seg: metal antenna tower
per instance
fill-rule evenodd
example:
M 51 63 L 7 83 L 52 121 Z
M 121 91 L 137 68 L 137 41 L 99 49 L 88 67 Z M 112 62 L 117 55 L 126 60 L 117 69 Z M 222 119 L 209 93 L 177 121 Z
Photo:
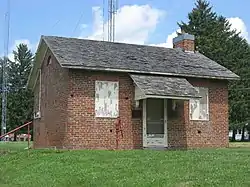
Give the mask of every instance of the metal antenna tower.
M 103 36 L 103 42 L 105 39 L 105 1 L 107 0 L 103 0 L 103 11 L 102 9 L 103 13 L 102 11 L 103 15 L 102 14 L 103 21 L 102 19 L 103 25 L 103 29 L 102 27 L 103 31 L 103 34 L 102 32 Z
M 2 114 L 1 127 L 2 125 L 1 131 L 1 135 L 5 134 L 6 132 L 6 123 L 7 105 L 7 75 L 8 77 L 7 68 L 9 48 L 9 41 L 10 15 L 10 0 L 7 0 L 7 10 L 5 14 L 5 24 L 6 28 L 4 36 L 4 58 L 2 62 Z
M 115 17 L 117 12 L 118 6 L 118 0 L 108 0 L 108 41 L 113 42 L 115 41 Z

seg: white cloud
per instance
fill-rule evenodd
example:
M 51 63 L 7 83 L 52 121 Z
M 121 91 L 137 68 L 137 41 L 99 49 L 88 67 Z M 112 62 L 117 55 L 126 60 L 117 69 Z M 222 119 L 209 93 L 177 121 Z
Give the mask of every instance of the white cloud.
M 81 24 L 80 27 L 81 29 L 85 29 L 89 26 L 86 24 Z
M 91 35 L 86 38 L 90 39 L 94 39 L 99 40 L 103 39 L 103 21 L 102 12 L 100 7 L 92 7 L 92 11 L 94 15 L 93 26 L 93 30 Z M 81 35 L 80 38 L 83 38 Z M 84 27 L 81 29 L 85 29 Z M 84 23 L 83 25 L 85 25 Z
M 173 38 L 177 37 L 177 32 L 181 32 L 181 29 L 177 29 L 176 31 L 167 36 L 167 38 L 165 42 L 164 43 L 154 44 L 152 45 L 155 46 L 164 47 L 169 48 L 173 48 Z
M 238 17 L 231 17 L 233 18 L 228 18 L 228 20 L 231 24 L 232 29 L 234 29 L 238 31 L 239 33 L 240 31 L 240 36 L 241 36 L 249 41 L 250 40 L 246 25 L 242 19 Z
M 116 28 L 115 31 L 115 41 L 128 43 L 143 44 L 148 40 L 150 33 L 154 32 L 155 29 L 161 18 L 164 16 L 165 12 L 159 9 L 153 8 L 148 5 L 126 5 L 118 9 L 115 21 Z M 93 7 L 92 9 L 94 14 L 93 33 L 89 36 L 85 37 L 80 35 L 80 38 L 85 38 L 99 40 L 103 40 L 103 21 L 102 12 L 100 7 Z M 104 25 L 105 36 L 105 40 L 107 40 L 107 34 L 108 24 L 107 21 Z

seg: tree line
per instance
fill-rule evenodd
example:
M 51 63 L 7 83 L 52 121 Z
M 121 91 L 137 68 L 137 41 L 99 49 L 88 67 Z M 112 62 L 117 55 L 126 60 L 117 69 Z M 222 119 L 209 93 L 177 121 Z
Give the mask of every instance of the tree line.
M 28 46 L 24 44 L 19 44 L 13 52 L 14 58 L 13 60 L 8 59 L 7 61 L 6 70 L 8 75 L 7 78 L 7 117 L 6 115 L 7 132 L 27 122 L 32 120 L 33 116 L 33 95 L 31 91 L 26 88 L 27 83 L 28 79 L 33 63 L 34 56 Z M 28 129 L 22 129 L 17 132 L 19 133 L 26 133 Z M 1 69 L 2 67 L 2 63 L 4 59 L 2 57 L 1 62 Z M 14 135 L 14 140 L 16 140 L 16 132 Z M 0 82 L 2 85 L 2 77 Z M 0 103 L 1 108 L 2 107 L 2 103 Z M 2 70 L 1 72 L 1 78 L 2 76 Z M 1 91 L 2 93 L 2 88 Z
M 188 21 L 177 23 L 184 32 L 195 35 L 196 39 L 195 41 L 196 49 L 201 53 L 213 60 L 224 66 L 241 77 L 239 81 L 229 81 L 229 116 L 230 130 L 233 130 L 233 140 L 235 140 L 235 134 L 237 129 L 242 129 L 244 133 L 245 129 L 250 130 L 250 46 L 246 39 L 243 38 L 237 30 L 233 30 L 229 21 L 224 16 L 220 15 L 213 11 L 213 8 L 210 3 L 205 0 L 197 0 L 193 9 L 188 15 Z

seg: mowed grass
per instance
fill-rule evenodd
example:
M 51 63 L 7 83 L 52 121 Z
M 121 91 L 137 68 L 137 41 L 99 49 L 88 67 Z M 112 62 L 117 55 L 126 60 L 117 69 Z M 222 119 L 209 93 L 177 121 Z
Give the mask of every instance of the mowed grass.
M 1 142 L 0 140 L 0 155 L 1 153 L 1 152 L 6 151 L 21 151 L 28 147 L 28 142 Z M 29 144 L 32 145 L 32 142 Z
M 32 187 L 69 187 L 96 186 L 100 187 L 107 186 L 111 187 L 114 186 L 134 186 L 139 187 L 148 186 L 152 187 L 163 186 L 189 187 L 190 186 L 250 186 L 250 147 L 236 147 L 225 149 L 214 149 L 182 151 L 167 151 L 145 150 L 115 151 L 101 151 L 91 150 L 73 151 L 39 150 L 23 150 L 28 144 L 18 143 L 2 143 L 0 146 L 0 153 L 7 150 L 9 152 L 4 152 L 0 157 L 0 187 L 15 187 L 19 186 Z

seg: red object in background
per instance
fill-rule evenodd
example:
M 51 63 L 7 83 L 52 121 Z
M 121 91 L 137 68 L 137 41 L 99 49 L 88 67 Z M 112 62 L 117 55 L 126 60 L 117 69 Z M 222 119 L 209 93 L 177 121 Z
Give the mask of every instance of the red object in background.
M 1 139 L 6 136 L 14 132 L 15 132 L 20 129 L 24 127 L 28 126 L 28 129 L 31 124 L 32 126 L 32 122 L 33 121 L 29 122 L 16 128 L 5 134 L 0 136 L 0 140 Z M 28 133 L 28 140 L 30 135 L 28 131 Z
M 121 121 L 120 117 L 118 117 L 115 124 L 116 126 L 116 149 L 118 149 L 118 144 L 120 140 L 119 135 L 120 133 L 122 139 L 123 137 L 123 133 Z

